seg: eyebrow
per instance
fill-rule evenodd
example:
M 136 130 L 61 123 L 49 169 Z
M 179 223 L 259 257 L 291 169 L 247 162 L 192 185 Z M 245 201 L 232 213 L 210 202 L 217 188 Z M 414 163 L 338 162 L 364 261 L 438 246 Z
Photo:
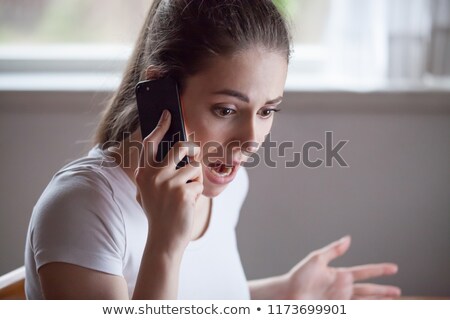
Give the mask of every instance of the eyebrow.
M 229 96 L 234 97 L 244 102 L 249 103 L 250 101 L 248 97 L 244 94 L 238 91 L 230 89 L 222 89 L 224 90 L 217 91 L 212 94 L 222 95 L 226 95 Z M 280 96 L 272 100 L 266 101 L 265 105 L 266 104 L 274 104 L 278 103 L 282 101 L 282 97 Z

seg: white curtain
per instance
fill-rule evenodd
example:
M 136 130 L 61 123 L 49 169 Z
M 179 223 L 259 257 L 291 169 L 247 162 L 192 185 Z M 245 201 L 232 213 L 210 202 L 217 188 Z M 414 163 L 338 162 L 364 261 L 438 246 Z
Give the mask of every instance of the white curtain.
M 369 82 L 391 80 L 402 80 L 419 81 L 430 75 L 437 76 L 450 76 L 450 0 L 330 0 L 330 6 L 329 17 L 326 30 L 327 68 L 330 75 L 345 80 L 346 78 Z
M 430 50 L 427 65 L 427 69 L 429 73 L 438 76 L 450 76 L 450 0 L 433 0 L 431 5 L 432 25 L 430 43 Z

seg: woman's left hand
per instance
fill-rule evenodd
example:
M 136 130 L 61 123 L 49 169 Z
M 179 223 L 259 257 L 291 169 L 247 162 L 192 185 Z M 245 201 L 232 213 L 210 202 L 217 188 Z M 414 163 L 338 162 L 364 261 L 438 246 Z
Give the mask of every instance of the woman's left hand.
M 285 299 L 328 299 L 332 300 L 339 299 L 391 299 L 400 296 L 401 292 L 398 287 L 366 283 L 353 283 L 359 281 L 381 276 L 390 275 L 397 273 L 398 268 L 396 264 L 388 263 L 372 264 L 343 268 L 334 268 L 327 265 L 335 258 L 343 255 L 348 250 L 351 240 L 349 235 L 337 241 L 332 243 L 321 249 L 314 251 L 296 265 L 284 277 L 283 285 L 284 287 Z

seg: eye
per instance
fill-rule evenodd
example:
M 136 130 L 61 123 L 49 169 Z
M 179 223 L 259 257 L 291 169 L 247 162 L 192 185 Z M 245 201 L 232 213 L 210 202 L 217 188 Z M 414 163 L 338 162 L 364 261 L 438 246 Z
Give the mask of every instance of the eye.
M 231 115 L 236 113 L 236 110 L 233 109 L 228 107 L 222 106 L 215 106 L 213 110 L 218 116 L 223 117 L 228 117 Z
M 262 109 L 260 113 L 260 114 L 262 117 L 263 118 L 269 118 L 271 117 L 273 113 L 281 111 L 279 110 L 281 109 L 273 108 L 269 108 L 267 109 Z

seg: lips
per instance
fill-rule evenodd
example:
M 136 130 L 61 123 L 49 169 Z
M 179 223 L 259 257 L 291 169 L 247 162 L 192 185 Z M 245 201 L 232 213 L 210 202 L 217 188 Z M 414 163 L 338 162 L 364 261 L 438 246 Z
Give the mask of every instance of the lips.
M 233 161 L 233 164 L 226 164 L 218 160 L 208 164 L 206 169 L 207 175 L 208 180 L 216 184 L 227 184 L 233 180 L 240 165 L 239 161 Z
M 234 166 L 228 166 L 224 164 L 220 164 L 214 164 L 208 167 L 213 173 L 219 176 L 227 176 L 232 173 L 233 167 Z

